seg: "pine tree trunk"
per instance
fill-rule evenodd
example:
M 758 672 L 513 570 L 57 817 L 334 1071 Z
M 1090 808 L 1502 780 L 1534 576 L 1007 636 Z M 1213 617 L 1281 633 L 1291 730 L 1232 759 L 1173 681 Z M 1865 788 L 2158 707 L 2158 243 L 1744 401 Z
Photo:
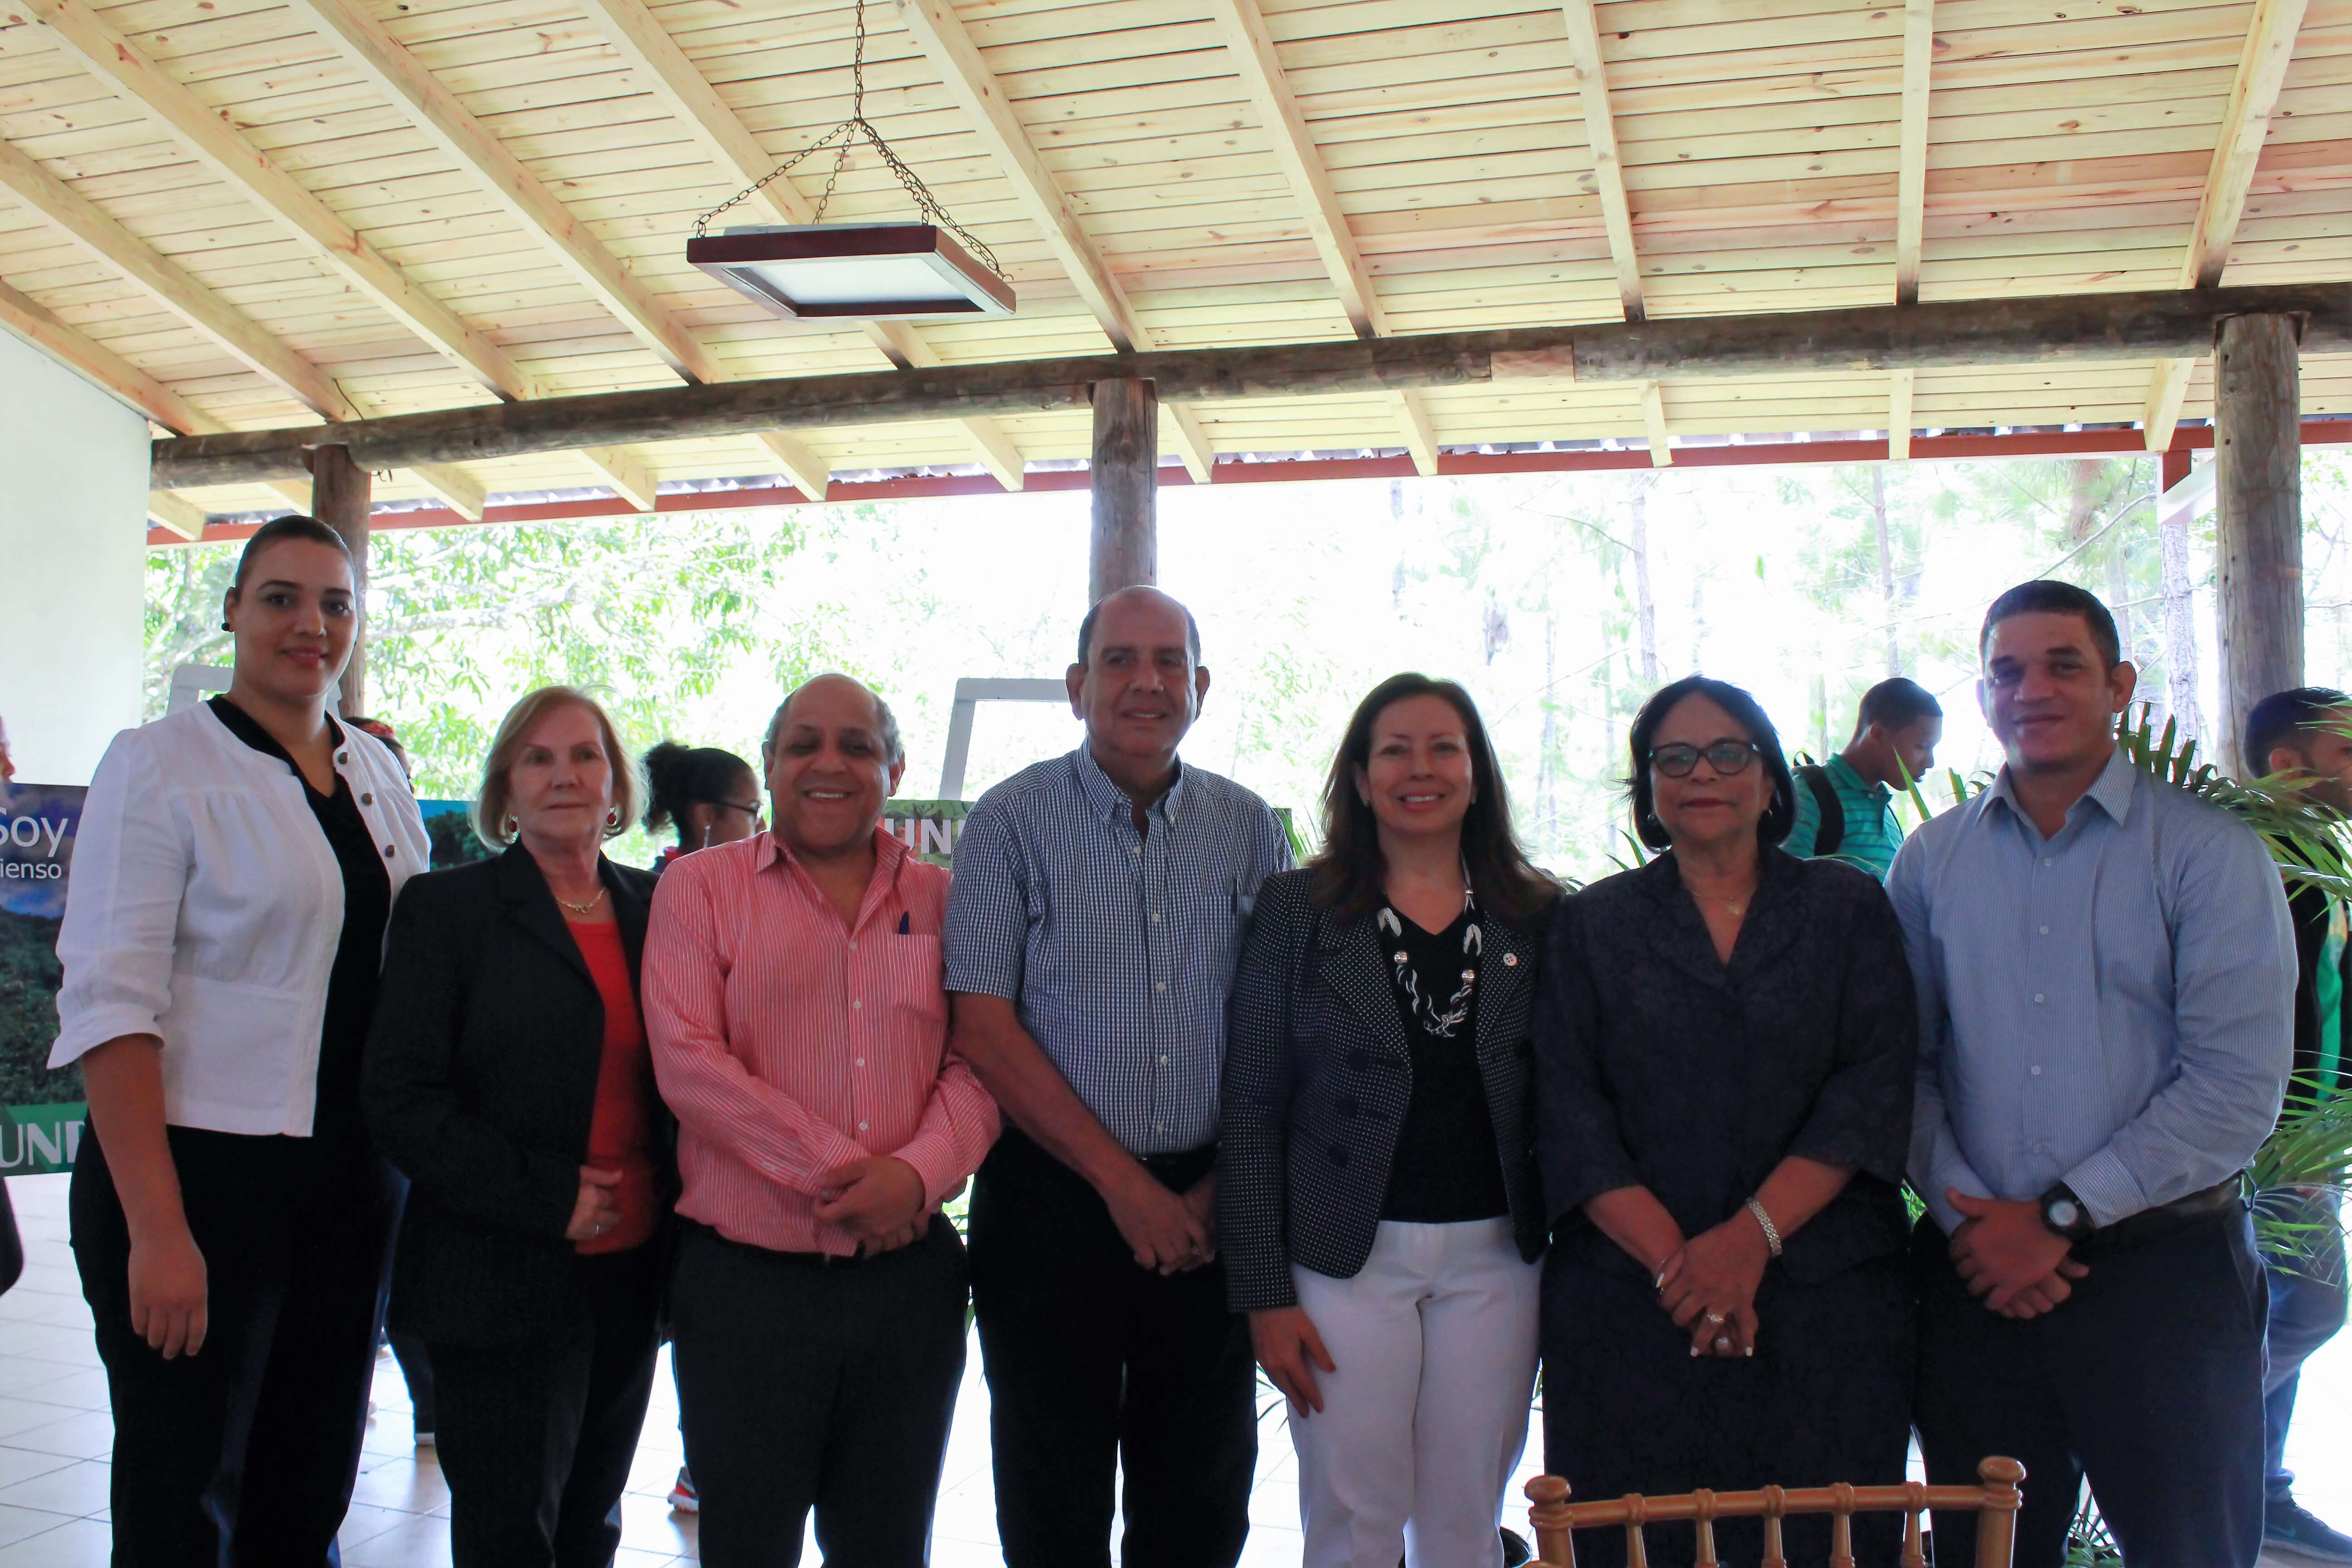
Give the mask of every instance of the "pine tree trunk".
M 1656 612 L 1653 590 L 1646 507 L 1654 479 L 1648 473 L 1633 476 L 1628 487 L 1629 532 L 1635 574 L 1639 660 L 1639 670 L 1645 688 L 1654 689 L 1660 682 L 1657 644 Z
M 1874 466 L 1871 470 L 1872 483 L 1871 503 L 1875 530 L 1887 676 L 1893 677 L 1903 673 L 1895 616 L 1895 593 L 1884 466 Z
M 2167 675 L 2166 698 L 2168 716 L 2186 737 L 2201 737 L 2205 731 L 2198 702 L 2198 677 L 2193 594 L 2189 558 L 2188 516 L 2182 515 L 2164 523 L 2159 530 L 2163 594 L 2163 616 Z

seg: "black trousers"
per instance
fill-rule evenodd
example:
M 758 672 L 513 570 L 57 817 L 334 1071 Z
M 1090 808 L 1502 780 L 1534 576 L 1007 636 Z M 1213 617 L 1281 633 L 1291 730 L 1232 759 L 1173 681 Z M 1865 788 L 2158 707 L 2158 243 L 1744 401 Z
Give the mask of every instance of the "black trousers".
M 1256 1452 L 1254 1360 L 1245 1319 L 1229 1312 L 1222 1263 L 1166 1278 L 1138 1267 L 1100 1198 L 1086 1182 L 1018 1132 L 1007 1130 L 979 1174 L 971 1212 L 973 1292 L 991 1401 L 994 1481 L 1000 1537 L 1007 1568 L 1108 1568 L 1118 1469 L 1124 1464 L 1124 1568 L 1233 1568 L 1244 1544 Z M 1173 1191 L 1190 1187 L 1213 1166 L 1213 1149 L 1148 1163 Z
M 2251 1568 L 2259 1554 L 2263 1527 L 2263 1376 L 2267 1294 L 2247 1215 L 2238 1207 L 2124 1249 L 2083 1253 L 2090 1272 L 2065 1303 L 2041 1318 L 2017 1321 L 1996 1316 L 1969 1296 L 1949 1258 L 1945 1234 L 1926 1220 L 1915 1231 L 1913 1260 L 1920 1294 L 1920 1373 L 1916 1416 L 1931 1483 L 1974 1484 L 1979 1459 L 1997 1453 L 2019 1459 L 2027 1470 L 2013 1561 L 2017 1568 L 2059 1568 L 2084 1474 L 2130 1568 Z M 1939 1515 L 1935 1521 L 1938 1561 L 1972 1562 L 1975 1517 Z
M 208 1332 L 200 1353 L 167 1361 L 131 1330 L 126 1221 L 101 1148 L 86 1133 L 73 1173 L 69 1203 L 74 1252 L 108 1380 L 115 1428 L 110 1497 L 116 1568 L 332 1568 L 341 1562 L 334 1544 L 358 1468 L 402 1184 L 381 1161 L 354 1150 L 347 1160 L 286 1146 L 299 1142 L 169 1129 L 188 1225 L 206 1263 Z
M 827 1568 L 922 1568 L 964 1359 L 969 1277 L 963 1245 L 948 1219 L 935 1215 L 924 1238 L 893 1252 L 831 1264 L 736 1243 L 702 1226 L 686 1226 L 672 1287 L 673 1351 L 693 1479 L 699 1494 L 698 1552 L 705 1568 L 795 1568 L 813 1508 L 817 1542 Z
M 459 1568 L 604 1568 L 621 1542 L 621 1505 L 655 1376 L 664 1247 L 651 1243 L 630 1251 L 577 1258 L 568 1296 L 539 1337 L 488 1347 L 429 1342 L 439 1462 L 451 1491 L 451 1556 Z

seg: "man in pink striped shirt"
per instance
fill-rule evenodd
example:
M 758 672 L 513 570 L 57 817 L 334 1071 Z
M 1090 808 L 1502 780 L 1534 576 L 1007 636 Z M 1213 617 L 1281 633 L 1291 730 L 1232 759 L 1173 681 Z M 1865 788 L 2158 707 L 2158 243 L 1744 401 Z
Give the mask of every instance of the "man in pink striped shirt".
M 996 1106 L 948 1042 L 940 939 L 948 878 L 880 828 L 881 808 L 905 767 L 897 722 L 880 698 L 846 676 L 820 676 L 793 691 L 776 712 L 764 747 L 773 830 L 677 859 L 659 883 L 646 943 L 642 999 L 658 1083 L 679 1124 L 681 1239 L 673 1289 L 674 1342 L 688 1459 L 701 1494 L 699 1556 L 713 1568 L 793 1568 L 813 1509 L 824 1558 L 880 1568 L 921 1568 L 964 1354 L 968 1272 L 961 1243 L 939 1205 L 975 1171 L 1000 1128 Z

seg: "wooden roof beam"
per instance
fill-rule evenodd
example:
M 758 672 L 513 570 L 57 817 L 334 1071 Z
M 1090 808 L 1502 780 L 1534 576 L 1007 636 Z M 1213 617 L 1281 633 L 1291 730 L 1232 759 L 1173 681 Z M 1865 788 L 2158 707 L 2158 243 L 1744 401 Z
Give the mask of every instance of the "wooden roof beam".
M 1007 102 L 1003 89 L 955 14 L 952 0 L 903 0 L 897 12 L 1008 182 L 1015 199 L 1118 353 L 1149 349 L 1152 343 L 1119 282 L 1085 229 Z M 1197 482 L 1209 482 L 1214 457 L 1196 417 L 1162 399 L 1176 448 Z
M 1353 331 L 1361 340 L 1388 334 L 1387 317 L 1318 148 L 1292 92 L 1256 0 L 1208 0 L 1209 9 L 1288 187 L 1298 203 L 1311 239 Z M 1436 473 L 1437 443 L 1418 392 L 1403 392 L 1391 398 L 1407 447 L 1423 476 Z
M 151 522 L 192 543 L 202 538 L 207 516 L 202 508 L 172 492 L 157 490 L 149 492 L 146 514 Z
M 446 87 L 356 0 L 286 0 L 294 16 L 319 30 L 343 58 L 447 155 L 467 170 L 524 231 L 544 247 L 635 335 L 683 378 L 700 384 L 728 379 L 715 358 L 653 294 L 497 136 L 482 126 Z
M 457 363 L 486 386 L 509 398 L 536 396 L 538 388 L 504 351 L 416 286 L 314 195 L 269 161 L 192 93 L 148 59 L 83 0 L 23 0 L 59 45 L 89 71 L 123 93 L 172 131 L 205 166 L 305 241 L 317 256 L 419 338 Z
M 1579 102 L 1591 152 L 1595 191 L 1601 205 L 1624 317 L 1631 323 L 1646 320 L 1643 294 L 1614 128 L 1593 0 L 1563 0 L 1562 16 L 1575 69 Z
M 252 481 L 301 473 L 307 447 L 340 443 L 368 467 L 482 460 L 611 443 L 920 423 L 980 416 L 1077 411 L 1090 405 L 1090 385 L 1103 379 L 1149 379 L 1169 398 L 1193 403 L 1382 394 L 1442 387 L 1528 390 L 1565 380 L 1586 385 L 1880 373 L 1899 370 L 2137 363 L 2197 352 L 2225 317 L 2272 313 L 2303 318 L 2302 351 L 2314 356 L 2352 353 L 2352 282 L 2196 290 L 2125 291 L 1708 317 L 1671 317 L 1641 324 L 1599 322 L 1523 329 L 960 364 L 917 372 L 881 371 L 619 392 L 383 417 L 346 426 L 236 433 L 157 443 L 154 487 L 170 489 Z
M 2308 0 L 2257 0 L 2177 282 L 2179 288 L 2216 289 L 2221 281 L 2305 11 Z M 2160 451 L 2169 447 L 2196 359 L 2160 361 L 2153 369 L 2143 417 L 2147 450 Z
M 1916 371 L 1909 369 L 1897 369 L 1891 374 L 1888 431 L 1889 458 L 1895 460 L 1908 460 L 1912 437 Z
M 64 322 L 35 300 L 0 282 L 0 325 L 144 416 L 156 425 L 183 436 L 225 432 L 227 426 L 197 410 L 182 396 L 83 332 Z
M 1928 112 L 1933 49 L 1934 0 L 1905 0 L 1903 25 L 1903 68 L 1897 182 L 1895 303 L 1911 304 L 1918 300 L 1924 244 L 1924 218 L 1929 124 Z
M 1663 399 L 1662 386 L 1656 380 L 1642 383 L 1640 388 L 1640 406 L 1646 440 L 1653 466 L 1656 468 L 1670 467 L 1673 460 L 1671 442 Z

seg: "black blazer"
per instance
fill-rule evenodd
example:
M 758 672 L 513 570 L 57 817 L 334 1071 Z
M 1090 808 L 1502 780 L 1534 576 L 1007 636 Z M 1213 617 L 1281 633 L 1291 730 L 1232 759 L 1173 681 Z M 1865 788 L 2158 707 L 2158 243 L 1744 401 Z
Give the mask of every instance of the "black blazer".
M 1270 877 L 1260 890 L 1234 987 L 1222 1090 L 1217 1198 L 1221 1250 L 1235 1311 L 1294 1305 L 1292 1262 L 1337 1279 L 1357 1275 L 1370 1252 L 1412 1089 L 1410 1049 L 1382 944 L 1370 917 L 1344 921 L 1308 902 L 1307 870 Z M 1541 1193 L 1532 1149 L 1532 1009 L 1538 942 L 1487 914 L 1483 916 L 1474 1047 L 1504 1169 L 1504 1184 L 1519 1251 L 1531 1262 L 1544 1248 Z
M 1760 882 L 1726 965 L 1670 851 L 1565 899 L 1551 919 L 1536 1018 L 1540 1163 L 1559 1260 L 1642 1279 L 1644 1268 L 1591 1225 L 1581 1206 L 1601 1192 L 1646 1185 L 1690 1237 L 1736 1215 L 1783 1157 L 1793 1154 L 1856 1169 L 1847 1186 L 1788 1243 L 1774 1268 L 1802 1283 L 1820 1282 L 1860 1263 L 1902 1252 L 1909 1221 L 1898 1191 L 1909 1149 L 1917 1056 L 1918 1012 L 1897 918 L 1877 880 L 1853 866 L 1765 848 Z
M 568 1288 L 576 1249 L 563 1236 L 576 1205 L 600 1067 L 604 1018 L 602 998 L 535 860 L 519 846 L 495 859 L 416 876 L 403 889 L 391 919 L 383 975 L 362 1071 L 362 1107 L 379 1150 L 411 1180 L 394 1272 L 390 1315 L 394 1326 L 429 1341 L 483 1346 L 536 1338 Z M 641 959 L 654 875 L 599 859 L 635 982 Z M 674 1123 L 656 1098 L 654 1114 L 667 1193 L 674 1193 Z

